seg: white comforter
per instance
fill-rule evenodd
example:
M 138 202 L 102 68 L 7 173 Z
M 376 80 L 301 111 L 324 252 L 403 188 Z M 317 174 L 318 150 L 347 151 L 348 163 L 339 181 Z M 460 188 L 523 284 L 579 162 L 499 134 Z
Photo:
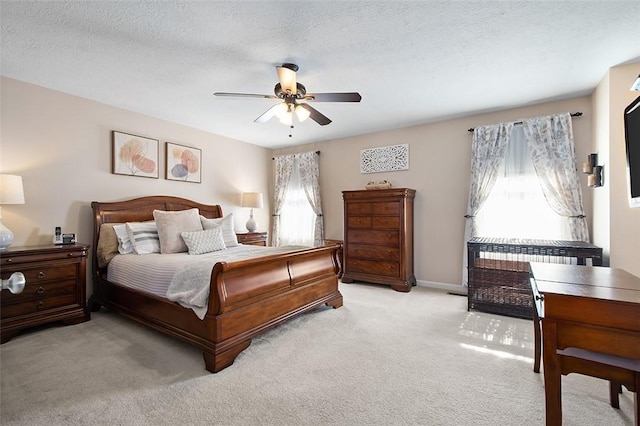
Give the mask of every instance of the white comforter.
M 107 274 L 109 281 L 167 298 L 193 310 L 199 318 L 203 319 L 208 308 L 209 284 L 211 273 L 214 265 L 218 262 L 229 262 L 293 251 L 306 248 L 302 246 L 268 247 L 245 245 L 241 245 L 220 251 L 199 255 L 189 255 L 185 253 L 170 254 L 120 255 L 115 256 L 109 264 Z

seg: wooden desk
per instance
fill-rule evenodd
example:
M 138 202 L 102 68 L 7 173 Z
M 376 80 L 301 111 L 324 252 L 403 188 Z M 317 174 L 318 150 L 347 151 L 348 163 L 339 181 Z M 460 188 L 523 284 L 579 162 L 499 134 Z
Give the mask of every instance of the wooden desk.
M 577 372 L 621 383 L 629 382 L 626 377 L 620 377 L 618 370 L 610 370 L 601 365 L 597 369 L 585 361 L 564 362 L 556 350 L 572 347 L 640 361 L 640 278 L 619 269 L 571 265 L 538 263 L 531 262 L 532 278 L 531 282 L 537 310 L 542 322 L 546 417 L 547 426 L 562 425 L 561 375 Z

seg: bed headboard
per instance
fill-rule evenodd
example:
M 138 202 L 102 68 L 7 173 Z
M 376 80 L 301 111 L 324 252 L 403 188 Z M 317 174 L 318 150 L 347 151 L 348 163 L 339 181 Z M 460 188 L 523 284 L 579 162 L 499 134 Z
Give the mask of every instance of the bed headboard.
M 201 215 L 210 218 L 218 218 L 223 216 L 220 205 L 207 205 L 186 199 L 170 196 L 147 196 L 123 201 L 111 202 L 101 202 L 93 201 L 91 204 L 94 216 L 93 221 L 93 268 L 98 274 L 97 250 L 100 233 L 101 225 L 107 223 L 117 223 L 149 221 L 154 219 L 153 214 L 153 210 L 175 211 L 198 208 Z

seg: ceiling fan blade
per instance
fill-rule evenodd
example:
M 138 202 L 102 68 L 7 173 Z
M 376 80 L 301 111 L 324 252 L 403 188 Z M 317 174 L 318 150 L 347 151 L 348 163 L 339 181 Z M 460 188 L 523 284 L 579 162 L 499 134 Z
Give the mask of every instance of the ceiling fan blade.
M 289 92 L 294 95 L 297 94 L 296 70 L 291 68 L 285 65 L 289 64 L 283 64 L 283 66 L 276 67 L 278 77 L 281 87 L 285 92 Z
M 280 105 L 281 104 L 276 104 L 270 108 L 254 120 L 254 122 L 259 123 L 264 123 L 268 121 L 274 116 L 277 109 Z
M 309 93 L 304 96 L 305 100 L 320 102 L 361 102 L 361 95 L 356 92 L 344 92 L 342 93 Z
M 316 109 L 305 103 L 301 103 L 297 105 L 299 105 L 308 111 L 309 111 L 310 115 L 309 117 L 315 121 L 320 125 L 322 126 L 330 124 L 332 121 L 327 117 L 318 111 Z
M 238 93 L 220 92 L 216 92 L 215 91 L 214 96 L 232 97 L 253 98 L 278 99 L 279 99 L 277 96 L 273 95 L 260 94 Z

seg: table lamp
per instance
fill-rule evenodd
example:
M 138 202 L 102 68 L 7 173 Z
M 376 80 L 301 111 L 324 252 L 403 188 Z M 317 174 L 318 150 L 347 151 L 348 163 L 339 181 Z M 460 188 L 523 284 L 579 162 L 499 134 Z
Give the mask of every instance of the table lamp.
M 257 224 L 253 216 L 253 208 L 263 208 L 263 200 L 262 193 L 252 192 L 245 192 L 242 196 L 242 207 L 247 207 L 251 208 L 250 216 L 246 224 L 246 227 L 249 232 L 254 232 L 257 228 Z
M 22 180 L 21 176 L 5 174 L 0 174 L 0 205 L 9 204 L 24 204 L 25 202 Z M 2 224 L 1 206 L 0 208 L 0 250 L 6 250 L 12 243 L 14 238 L 11 230 L 10 230 Z

